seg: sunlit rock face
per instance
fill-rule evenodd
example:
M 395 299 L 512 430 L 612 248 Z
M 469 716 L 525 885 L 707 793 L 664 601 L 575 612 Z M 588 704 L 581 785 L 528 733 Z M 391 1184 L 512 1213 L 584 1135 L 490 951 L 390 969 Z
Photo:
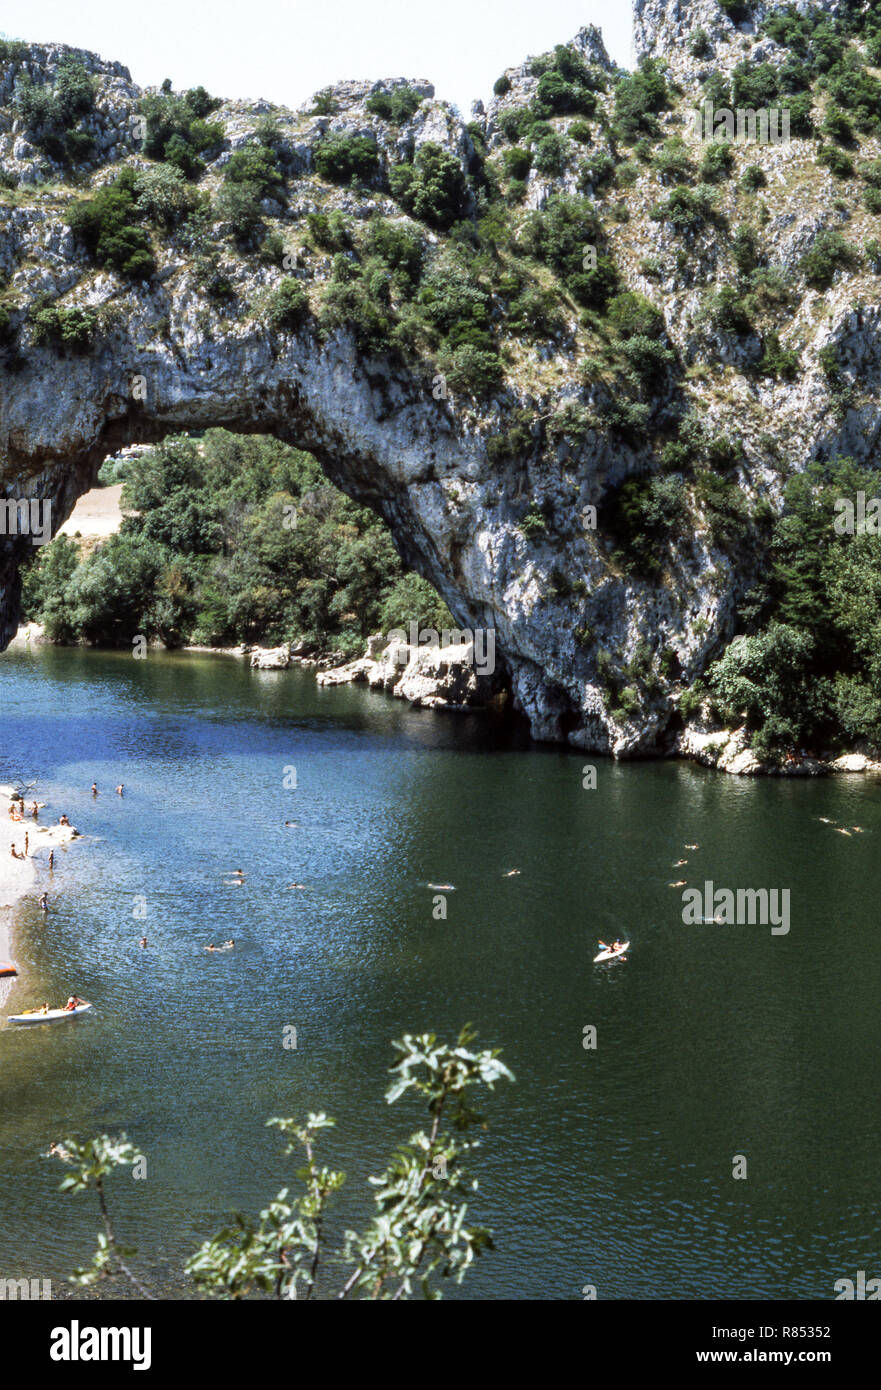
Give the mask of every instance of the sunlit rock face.
M 661 339 L 675 357 L 644 432 L 623 433 L 607 423 L 621 384 L 588 354 L 578 305 L 566 303 L 556 330 L 539 344 L 509 334 L 502 311 L 494 309 L 506 375 L 488 398 L 437 391 L 435 366 L 402 354 L 363 349 L 346 323 L 324 332 L 317 323 L 333 255 L 294 256 L 292 265 L 240 252 L 218 224 L 214 253 L 233 295 L 221 304 L 206 289 L 203 263 L 172 238 L 156 238 L 157 273 L 135 284 L 91 263 L 64 220 L 70 201 L 116 177 L 121 167 L 149 168 L 136 137 L 139 93 L 124 67 L 79 54 L 97 84 L 93 155 L 73 176 L 42 183 L 47 160 L 30 142 L 14 107 L 10 72 L 0 64 L 0 162 L 18 186 L 0 194 L 0 266 L 17 338 L 0 360 L 0 486 L 6 497 L 50 500 L 53 532 L 64 522 L 107 454 L 129 443 L 211 426 L 271 434 L 316 454 L 334 483 L 385 517 L 404 561 L 436 585 L 462 629 L 494 631 L 496 660 L 535 737 L 621 757 L 670 751 L 677 741 L 679 693 L 731 637 L 738 602 L 762 568 L 754 547 L 724 548 L 700 505 L 650 578 L 621 566 L 606 520 L 608 500 L 626 480 L 661 473 L 661 445 L 684 408 L 698 413 L 708 433 L 743 446 L 733 474 L 748 507 L 779 506 L 784 477 L 816 457 L 873 458 L 881 425 L 881 347 L 878 279 L 863 265 L 839 274 L 823 294 L 802 286 L 781 328 L 781 343 L 798 349 L 800 369 L 791 381 L 748 373 L 760 344 L 726 337 L 707 324 L 703 296 L 737 277 L 730 258 L 731 231 L 743 217 L 736 177 L 716 190 L 723 222 L 685 238 L 651 211 L 669 192 L 646 163 L 616 193 L 617 218 L 592 190 L 625 289 L 649 297 L 664 316 Z M 263 204 L 268 226 L 296 248 L 308 213 L 338 209 L 357 228 L 373 213 L 402 217 L 387 180 L 388 167 L 429 140 L 452 153 L 469 173 L 482 140 L 491 160 L 505 145 L 499 127 L 505 111 L 533 100 L 538 81 L 529 61 L 508 71 L 508 89 L 476 112 L 471 128 L 421 80 L 338 84 L 320 105 L 293 111 L 258 103 L 226 102 L 211 116 L 226 128 L 226 147 L 208 166 L 199 187 L 216 193 L 231 152 L 249 140 L 267 111 L 278 120 L 287 196 Z M 734 24 L 712 0 L 636 0 L 636 54 L 667 59 L 684 95 L 659 118 L 664 135 L 688 133 L 688 93 L 708 66 L 731 67 L 755 50 L 776 61 L 753 21 Z M 808 142 L 737 155 L 767 169 L 762 253 L 773 267 L 792 272 L 821 229 L 842 227 L 831 174 L 815 167 Z M 381 173 L 369 191 L 328 186 L 315 175 L 315 146 L 336 132 L 371 136 L 379 148 Z M 37 342 L 29 310 L 40 297 L 98 312 L 98 330 L 85 354 Z M 0 644 L 6 646 L 18 622 L 18 569 L 34 552 L 31 537 L 0 535 Z M 308 293 L 310 312 L 296 331 L 273 329 L 264 312 L 266 295 L 292 274 Z M 518 218 L 581 186 L 577 153 L 560 175 L 531 174 Z M 415 113 L 397 126 L 368 111 L 370 93 L 404 85 L 424 99 Z M 597 100 L 604 111 L 614 104 L 614 71 L 596 29 L 579 33 L 572 47 L 607 81 Z M 843 379 L 857 387 L 847 410 L 834 412 L 819 353 L 835 347 Z M 35 44 L 23 64 L 36 84 L 53 78 L 68 49 Z M 491 447 L 517 416 L 528 420 L 507 457 Z M 710 59 L 690 56 L 689 38 L 705 28 L 713 48 Z M 423 227 L 429 255 L 443 254 L 444 236 Z M 474 182 L 470 216 L 484 213 Z M 550 121 L 563 134 L 571 117 Z

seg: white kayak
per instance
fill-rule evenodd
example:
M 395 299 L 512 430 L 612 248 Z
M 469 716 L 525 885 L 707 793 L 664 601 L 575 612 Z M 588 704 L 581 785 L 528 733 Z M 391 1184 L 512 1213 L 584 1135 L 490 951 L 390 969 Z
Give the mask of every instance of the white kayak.
M 20 1015 L 8 1016 L 8 1022 L 22 1024 L 37 1024 L 51 1022 L 75 1017 L 91 1009 L 92 1004 L 85 1002 L 70 1010 L 60 1009 L 52 1009 L 46 1012 L 39 1010 L 30 1011 Z
M 594 963 L 599 963 L 619 958 L 626 952 L 630 945 L 629 940 L 616 949 L 607 948 L 594 957 Z

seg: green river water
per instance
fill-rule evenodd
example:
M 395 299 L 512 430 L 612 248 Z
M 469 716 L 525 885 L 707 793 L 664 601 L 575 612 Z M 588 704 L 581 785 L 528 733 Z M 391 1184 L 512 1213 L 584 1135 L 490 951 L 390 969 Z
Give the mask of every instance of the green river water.
M 370 1210 L 365 1179 L 423 1116 L 383 1100 L 393 1039 L 410 1030 L 452 1034 L 471 1020 L 517 1075 L 485 1100 L 488 1127 L 471 1165 L 481 1182 L 471 1212 L 493 1229 L 496 1246 L 450 1297 L 579 1299 L 589 1283 L 601 1299 L 832 1297 L 836 1278 L 881 1274 L 879 1063 L 881 800 L 875 779 L 737 779 L 674 762 L 617 765 L 558 748 L 537 747 L 490 720 L 420 712 L 362 688 L 319 690 L 309 672 L 253 672 L 235 661 L 190 654 L 131 656 L 52 648 L 0 658 L 0 777 L 37 774 L 47 819 L 66 811 L 85 837 L 57 856 L 47 919 L 30 898 L 16 910 L 17 1009 L 77 991 L 96 1005 L 91 1016 L 49 1029 L 0 1028 L 0 1274 L 61 1280 L 92 1251 L 98 1219 L 89 1199 L 58 1194 L 63 1169 L 43 1156 L 50 1139 L 124 1130 L 148 1156 L 146 1180 L 116 1179 L 111 1194 L 121 1234 L 139 1248 L 139 1268 L 169 1294 L 178 1292 L 181 1260 L 235 1208 L 256 1212 L 291 1176 L 270 1117 L 324 1109 L 338 1119 L 321 1154 L 348 1173 L 339 1222 L 360 1222 Z M 695 885 L 789 889 L 791 927 L 683 925 L 679 875 Z M 625 964 L 593 966 L 596 941 L 622 933 L 633 943 Z M 431 883 L 452 883 L 446 922 L 433 920 Z M 212 957 L 202 947 L 231 935 L 237 951 Z M 225 887 L 226 870 L 244 868 L 245 888 Z M 596 790 L 581 785 L 586 761 L 597 765 Z M 297 1050 L 283 1047 L 284 1025 L 297 1028 Z M 747 1178 L 732 1177 L 735 1155 L 746 1157 Z M 597 1049 L 583 1047 L 585 1026 L 597 1028 Z M 821 816 L 864 833 L 841 836 Z M 146 921 L 132 916 L 139 896 L 146 900 Z

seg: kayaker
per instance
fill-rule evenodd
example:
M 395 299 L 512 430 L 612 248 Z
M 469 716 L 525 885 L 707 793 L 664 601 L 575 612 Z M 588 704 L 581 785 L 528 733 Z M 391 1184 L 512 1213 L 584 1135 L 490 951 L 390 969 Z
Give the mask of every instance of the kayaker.
M 71 1011 L 77 1007 L 82 1003 L 78 996 L 74 995 L 69 997 L 67 1002 L 64 1007 L 64 1011 Z

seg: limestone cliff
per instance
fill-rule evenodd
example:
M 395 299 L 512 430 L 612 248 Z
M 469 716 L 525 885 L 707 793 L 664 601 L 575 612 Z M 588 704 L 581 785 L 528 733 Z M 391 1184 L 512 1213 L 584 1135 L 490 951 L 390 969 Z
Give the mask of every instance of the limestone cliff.
M 219 148 L 206 145 L 189 184 L 203 201 L 201 224 L 148 222 L 155 268 L 142 279 L 98 262 L 67 222 L 71 209 L 130 168 L 143 174 L 159 162 L 144 152 L 142 95 L 123 66 L 52 44 L 11 50 L 0 63 L 0 262 L 3 350 L 0 390 L 0 483 L 7 498 L 50 498 L 57 530 L 107 454 L 122 445 L 213 425 L 267 433 L 314 452 L 335 484 L 384 515 L 405 561 L 435 584 L 463 628 L 491 628 L 510 686 L 536 737 L 623 756 L 668 748 L 678 724 L 678 694 L 732 635 L 738 603 L 762 567 L 762 516 L 779 504 L 784 478 L 818 456 L 873 457 L 881 424 L 881 281 L 862 255 L 842 255 L 824 289 L 805 280 L 804 258 L 823 232 L 839 231 L 854 248 L 879 234 L 879 219 L 818 155 L 810 135 L 783 145 L 734 146 L 726 174 L 677 173 L 676 158 L 698 170 L 705 151 L 688 143 L 693 101 L 714 72 L 728 78 L 740 63 L 782 66 L 788 51 L 761 32 L 772 5 L 692 0 L 635 0 L 636 54 L 667 65 L 667 97 L 628 128 L 627 92 L 596 31 L 584 29 L 559 57 L 555 83 L 541 83 L 554 61 L 529 61 L 501 76 L 493 101 L 467 124 L 421 80 L 339 84 L 298 111 L 226 100 L 208 118 L 224 127 Z M 397 314 L 394 340 L 381 342 L 327 307 L 361 253 L 362 237 L 377 215 L 415 230 L 422 242 L 423 276 L 466 247 L 502 370 L 497 380 L 478 390 L 448 370 L 430 331 L 433 296 L 421 289 Z M 616 268 L 615 302 L 633 291 L 637 328 L 615 335 L 544 243 L 533 219 L 563 195 L 591 212 L 577 241 Z M 622 541 L 621 484 L 670 474 L 680 451 L 701 459 L 697 476 L 684 463 L 675 477 L 689 508 L 686 526 L 659 534 L 652 564 L 629 564 Z M 260 230 L 243 246 L 218 200 L 228 164 L 270 116 L 279 187 L 262 193 Z M 57 150 L 22 115 L 21 86 L 53 92 L 72 58 L 92 79 L 95 101 L 79 121 L 81 148 Z M 420 148 L 447 151 L 462 172 L 456 220 L 425 215 L 394 170 L 418 168 Z M 749 329 L 732 330 L 712 295 L 737 281 L 734 229 L 751 230 L 756 262 L 769 272 Z M 26 536 L 0 539 L 0 641 L 5 646 L 17 624 L 17 566 L 33 551 Z M 320 154 L 338 134 L 372 143 L 376 156 L 364 177 L 333 183 Z M 273 295 L 292 278 L 306 297 L 294 322 L 272 314 Z M 317 244 L 314 214 L 342 213 L 350 242 Z M 374 98 L 412 92 L 415 107 L 389 116 Z M 563 90 L 572 63 L 584 120 Z M 861 157 L 876 159 L 878 139 L 861 138 Z M 56 314 L 54 338 L 39 317 L 41 306 Z M 530 111 L 535 124 L 517 135 L 518 112 Z M 670 208 L 671 193 L 684 187 L 692 194 Z

